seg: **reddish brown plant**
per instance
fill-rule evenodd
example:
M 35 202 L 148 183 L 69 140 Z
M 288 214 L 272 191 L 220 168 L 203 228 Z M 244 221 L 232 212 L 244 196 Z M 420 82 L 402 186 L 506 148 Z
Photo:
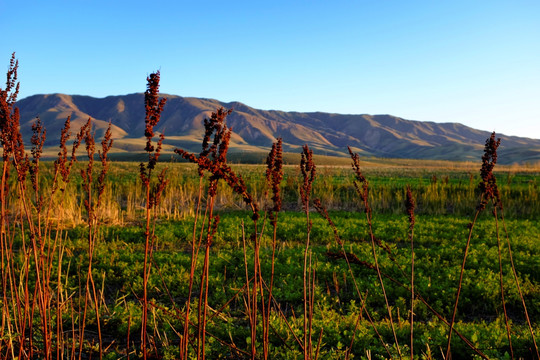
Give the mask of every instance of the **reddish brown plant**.
M 227 156 L 232 129 L 227 126 L 225 122 L 226 118 L 232 111 L 232 109 L 227 110 L 220 108 L 215 113 L 214 111 L 209 119 L 204 119 L 205 131 L 202 146 L 202 150 L 198 157 L 194 154 L 181 149 L 175 149 L 176 153 L 190 162 L 198 164 L 198 169 L 200 177 L 206 171 L 210 172 L 209 187 L 209 196 L 215 196 L 219 180 L 224 180 L 234 192 L 241 196 L 244 201 L 252 210 L 252 217 L 255 221 L 259 217 L 257 204 L 249 193 L 242 177 L 237 175 L 227 163 Z
M 270 218 L 273 225 L 276 220 L 276 213 L 280 211 L 282 203 L 280 193 L 280 185 L 283 178 L 282 138 L 278 138 L 276 142 L 272 146 L 271 150 L 266 161 L 267 166 L 266 175 L 266 179 L 268 186 L 272 192 L 272 197 L 273 205 L 270 211 Z
M 415 200 L 412 194 L 412 192 L 410 187 L 408 184 L 406 191 L 406 200 L 405 204 L 408 217 L 411 231 L 415 224 L 415 213 L 414 215 L 415 207 Z
M 497 161 L 497 150 L 500 144 L 501 138 L 495 139 L 495 132 L 493 132 L 490 137 L 486 140 L 480 173 L 482 180 L 479 184 L 479 190 L 481 191 L 482 197 L 477 209 L 481 211 L 485 209 L 488 201 L 492 200 L 497 207 L 502 208 L 502 204 L 500 200 L 500 196 L 493 170 Z

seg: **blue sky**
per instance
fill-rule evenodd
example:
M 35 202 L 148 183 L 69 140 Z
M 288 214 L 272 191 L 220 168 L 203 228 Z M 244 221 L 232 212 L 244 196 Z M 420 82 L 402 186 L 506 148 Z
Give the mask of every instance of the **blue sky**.
M 317 111 L 360 114 L 390 114 L 413 120 L 462 123 L 475 128 L 512 135 L 540 138 L 540 2 L 536 0 L 372 1 L 280 1 L 189 1 L 89 0 L 51 1 L 0 0 L 0 21 L 3 31 L 0 41 L 0 61 L 7 70 L 11 53 L 15 51 L 19 62 L 20 98 L 35 94 L 59 92 L 100 97 L 144 91 L 147 74 L 159 69 L 162 76 L 161 91 L 175 95 L 213 98 L 225 101 L 240 101 L 256 108 L 292 111 Z

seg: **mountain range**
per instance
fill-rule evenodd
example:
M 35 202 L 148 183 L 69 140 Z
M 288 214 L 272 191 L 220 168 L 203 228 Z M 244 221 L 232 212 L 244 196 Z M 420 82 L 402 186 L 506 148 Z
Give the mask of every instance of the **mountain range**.
M 347 146 L 364 157 L 370 157 L 478 161 L 490 132 L 474 129 L 458 123 L 440 123 L 408 120 L 390 115 L 352 115 L 316 112 L 290 112 L 256 109 L 239 102 L 223 102 L 216 100 L 163 94 L 168 100 L 155 131 L 165 134 L 164 152 L 170 152 L 178 147 L 199 153 L 204 129 L 204 119 L 219 107 L 232 108 L 233 112 L 227 117 L 227 123 L 233 130 L 230 151 L 242 154 L 267 152 L 277 137 L 282 137 L 285 152 L 299 152 L 302 145 L 307 144 L 317 154 L 336 156 L 347 156 Z M 130 155 L 143 153 L 144 143 L 144 94 L 136 93 L 120 96 L 109 96 L 104 98 L 76 95 L 52 94 L 31 96 L 18 101 L 16 105 L 20 111 L 21 132 L 26 140 L 31 138 L 31 123 L 39 116 L 48 132 L 45 146 L 52 150 L 58 146 L 61 130 L 67 117 L 71 116 L 73 134 L 91 116 L 98 137 L 102 136 L 111 121 L 114 141 L 114 151 L 118 154 Z M 540 140 L 497 134 L 502 139 L 499 151 L 499 162 L 504 163 L 536 162 L 540 160 Z

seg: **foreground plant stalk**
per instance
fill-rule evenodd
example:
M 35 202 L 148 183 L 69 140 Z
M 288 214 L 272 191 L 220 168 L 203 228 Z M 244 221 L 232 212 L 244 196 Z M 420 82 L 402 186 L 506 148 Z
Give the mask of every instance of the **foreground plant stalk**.
M 185 159 L 198 165 L 198 171 L 201 181 L 205 171 L 210 173 L 206 211 L 208 222 L 206 226 L 205 255 L 200 285 L 198 315 L 197 359 L 205 359 L 206 353 L 206 334 L 208 299 L 209 261 L 210 249 L 220 218 L 213 215 L 215 201 L 220 180 L 224 181 L 234 192 L 242 197 L 244 202 L 251 208 L 254 230 L 255 250 L 254 273 L 254 285 L 250 295 L 249 278 L 246 287 L 248 294 L 248 302 L 251 336 L 251 358 L 256 358 L 256 329 L 258 288 L 262 289 L 262 280 L 260 274 L 260 265 L 257 259 L 258 240 L 257 235 L 258 205 L 249 193 L 242 177 L 238 176 L 227 163 L 227 154 L 232 131 L 225 123 L 225 119 L 233 111 L 220 108 L 215 112 L 214 111 L 209 119 L 204 119 L 205 133 L 203 139 L 201 152 L 198 156 L 182 149 L 175 149 L 176 153 Z M 188 352 L 186 335 L 190 334 L 187 328 L 189 312 L 189 306 L 185 316 L 184 338 L 182 342 L 181 357 L 186 358 Z M 197 251 L 192 250 L 192 274 L 194 273 L 196 261 L 193 257 L 198 254 L 205 231 L 201 230 Z M 195 240 L 195 226 L 193 238 Z M 191 284 L 189 293 L 191 297 Z
M 493 132 L 490 137 L 486 140 L 480 173 L 482 179 L 478 187 L 481 193 L 480 202 L 479 200 L 473 220 L 469 225 L 469 232 L 463 257 L 457 289 L 456 298 L 454 305 L 447 338 L 446 359 L 451 359 L 451 342 L 452 332 L 455 321 L 462 285 L 465 266 L 470 246 L 473 230 L 480 213 L 485 210 L 486 206 L 491 202 L 494 207 L 494 214 L 496 217 L 496 207 L 502 207 L 500 195 L 493 170 L 497 161 L 497 150 L 500 144 L 500 139 L 495 139 L 495 132 Z M 508 319 L 506 312 L 506 306 L 504 303 L 504 291 L 502 283 L 502 267 L 500 255 L 500 247 L 497 230 L 498 249 L 499 249 L 500 286 L 508 338 L 510 349 L 513 358 L 513 353 L 509 328 Z
M 306 144 L 301 155 L 300 169 L 302 174 L 303 183 L 301 184 L 300 191 L 303 209 L 306 216 L 306 242 L 304 250 L 303 281 L 303 294 L 304 314 L 303 321 L 304 343 L 303 341 L 304 360 L 310 360 L 312 357 L 312 318 L 313 312 L 312 291 L 313 291 L 311 279 L 312 268 L 310 262 L 308 267 L 308 256 L 310 259 L 310 236 L 312 225 L 309 215 L 310 203 L 310 197 L 312 186 L 316 173 L 316 167 L 312 159 L 313 153 Z
M 165 136 L 161 134 L 155 146 L 152 141 L 154 134 L 154 128 L 158 123 L 166 101 L 166 98 L 159 98 L 159 90 L 160 72 L 150 74 L 147 79 L 147 89 L 145 93 L 145 129 L 146 145 L 145 150 L 148 155 L 148 163 L 140 163 L 140 175 L 145 195 L 145 247 L 143 271 L 143 304 L 141 334 L 141 347 L 144 359 L 147 359 L 148 343 L 147 329 L 148 315 L 148 280 L 150 273 L 150 261 L 152 254 L 154 235 L 151 225 L 152 218 L 155 222 L 152 211 L 159 203 L 161 195 L 167 184 L 166 173 L 166 168 L 161 172 L 156 181 L 153 180 L 153 172 L 161 154 L 162 144 Z
M 280 185 L 283 177 L 282 139 L 278 138 L 276 142 L 273 143 L 272 148 L 267 158 L 266 182 L 269 189 L 271 188 L 273 205 L 269 210 L 269 217 L 272 227 L 272 249 L 270 283 L 268 291 L 268 301 L 266 307 L 266 313 L 263 320 L 263 355 L 264 359 L 269 359 L 269 337 L 270 325 L 271 305 L 273 297 L 274 276 L 275 268 L 275 261 L 277 238 L 278 218 L 278 214 L 281 209 L 282 202 L 281 197 Z
M 414 262 L 415 258 L 414 247 L 414 234 L 415 216 L 414 212 L 415 208 L 415 201 L 411 189 L 410 185 L 408 185 L 406 191 L 406 201 L 405 203 L 408 216 L 409 224 L 409 238 L 411 246 L 411 296 L 410 319 L 410 358 L 414 360 L 414 303 L 415 299 L 414 280 Z
M 352 166 L 356 179 L 354 184 L 355 188 L 363 203 L 371 242 L 371 248 L 375 266 L 380 285 L 384 296 L 387 312 L 388 310 L 389 319 L 395 343 L 400 359 L 402 359 L 401 350 L 398 341 L 393 320 L 392 313 L 388 298 L 386 292 L 378 261 L 377 251 L 376 250 L 376 241 L 373 229 L 371 208 L 369 202 L 369 185 L 367 180 L 362 173 L 360 169 L 359 158 L 358 154 L 353 153 L 351 149 L 348 148 L 352 161 Z M 381 244 L 377 243 L 380 247 Z

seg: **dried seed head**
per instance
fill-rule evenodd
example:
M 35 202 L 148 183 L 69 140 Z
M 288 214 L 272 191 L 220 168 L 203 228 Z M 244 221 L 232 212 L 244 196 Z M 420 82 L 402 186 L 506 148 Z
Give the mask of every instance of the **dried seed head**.
M 405 202 L 407 212 L 409 219 L 410 228 L 412 229 L 414 227 L 415 221 L 415 216 L 414 212 L 415 208 L 415 201 L 411 191 L 410 185 L 407 185 L 406 196 L 406 204 Z
M 309 199 L 312 187 L 313 182 L 315 178 L 316 172 L 316 167 L 313 161 L 313 155 L 312 150 L 309 149 L 308 145 L 304 145 L 303 150 L 301 154 L 301 158 L 300 169 L 302 174 L 303 180 L 302 186 L 300 188 L 301 198 L 304 210 L 308 212 L 309 206 Z
M 348 150 L 352 160 L 352 167 L 356 178 L 354 182 L 354 186 L 357 193 L 364 204 L 364 210 L 369 216 L 371 213 L 371 209 L 369 205 L 369 184 L 367 180 L 362 173 L 360 168 L 359 159 L 359 155 L 355 153 L 354 154 L 349 146 Z
M 234 192 L 242 196 L 245 203 L 251 207 L 253 213 L 252 217 L 255 221 L 259 218 L 258 210 L 258 206 L 249 193 L 243 179 L 235 174 L 233 170 L 227 165 L 227 160 L 226 156 L 232 131 L 225 123 L 226 116 L 228 116 L 233 110 L 224 110 L 224 108 L 219 108 L 216 112 L 212 113 L 210 119 L 204 119 L 205 129 L 205 133 L 202 144 L 202 150 L 198 157 L 193 154 L 181 149 L 175 149 L 176 153 L 190 162 L 198 164 L 199 175 L 202 177 L 205 170 L 211 173 L 209 188 L 208 192 L 210 196 L 215 196 L 217 192 L 217 185 L 220 180 L 224 180 Z M 209 144 L 212 139 L 212 145 Z
M 32 130 L 33 134 L 31 138 L 31 144 L 33 145 L 31 151 L 32 156 L 35 161 L 38 161 L 41 156 L 43 147 L 46 137 L 46 129 L 44 128 L 40 118 L 38 116 L 35 121 L 32 125 Z
M 163 133 L 160 134 L 159 139 L 155 146 L 152 142 L 154 135 L 154 129 L 159 121 L 165 104 L 167 100 L 166 98 L 159 98 L 159 93 L 160 71 L 151 74 L 147 78 L 147 89 L 145 93 L 145 136 L 147 139 L 145 150 L 148 154 L 148 163 L 140 163 L 140 176 L 143 187 L 149 190 L 150 195 L 146 205 L 149 210 L 158 205 L 160 201 L 162 193 L 168 183 L 166 179 L 166 168 L 158 176 L 157 183 L 151 183 L 152 173 L 156 166 L 162 150 L 163 142 L 165 138 Z
M 212 217 L 210 226 L 209 230 L 207 234 L 207 246 L 209 246 L 212 244 L 213 240 L 214 237 L 217 231 L 218 226 L 220 219 L 219 215 L 216 215 Z
M 167 169 L 163 169 L 158 176 L 158 178 L 157 185 L 152 189 L 151 194 L 151 199 L 154 206 L 158 206 L 160 203 L 161 198 L 162 194 L 164 191 L 170 180 L 168 179 L 167 178 Z
M 19 84 L 17 81 L 18 59 L 17 61 L 15 57 L 15 53 L 12 53 L 12 56 L 10 60 L 10 65 L 6 75 L 6 85 L 5 89 L 0 89 L 0 131 L 4 128 L 9 120 L 8 117 L 12 114 L 14 105 L 17 99 L 18 94 L 19 90 Z
M 228 150 L 230 138 L 232 131 L 225 123 L 226 117 L 232 113 L 233 109 L 226 110 L 222 107 L 211 114 L 210 119 L 205 119 L 204 122 L 205 132 L 202 145 L 202 151 L 198 157 L 201 158 L 212 156 L 213 160 L 218 160 L 223 163 L 226 162 L 226 155 Z M 210 145 L 210 140 L 213 143 Z
M 353 152 L 350 147 L 348 147 L 348 151 L 351 157 L 352 161 L 352 167 L 356 177 L 359 182 L 362 183 L 367 182 L 366 178 L 362 174 L 359 162 L 359 156 L 357 153 L 353 153 Z
M 93 167 L 95 151 L 95 141 L 94 134 L 92 131 L 92 127 L 91 118 L 89 118 L 85 125 L 81 126 L 80 134 L 82 134 L 83 139 L 85 143 L 85 146 L 88 159 L 88 163 L 85 169 L 81 169 L 80 172 L 83 184 L 83 188 L 88 197 L 90 196 L 93 179 Z M 84 199 L 84 205 L 88 214 L 88 222 L 90 223 L 93 219 L 94 213 L 90 202 L 88 198 Z
M 56 170 L 60 175 L 65 185 L 69 182 L 69 177 L 73 164 L 76 160 L 76 152 L 81 143 L 83 136 L 82 130 L 79 132 L 72 146 L 71 158 L 68 164 L 67 159 L 67 142 L 70 136 L 69 130 L 71 126 L 70 120 L 70 116 L 68 116 L 65 122 L 63 129 L 61 130 L 60 149 L 57 160 L 56 159 L 54 165 Z M 57 190 L 56 185 L 53 189 L 53 193 Z M 62 191 L 66 190 L 64 186 L 61 190 Z
M 10 146 L 12 150 L 13 154 L 13 162 L 17 171 L 18 182 L 24 182 L 26 178 L 28 171 L 30 167 L 30 163 L 27 155 L 25 151 L 24 144 L 20 131 L 19 120 L 19 109 L 15 108 L 11 117 L 10 125 L 11 129 L 8 131 L 11 133 Z
M 167 100 L 166 98 L 159 98 L 159 92 L 160 72 L 158 71 L 155 73 L 150 74 L 147 78 L 147 89 L 145 92 L 145 136 L 147 139 L 145 150 L 149 155 L 148 165 L 146 167 L 147 171 L 153 171 L 161 150 L 161 145 L 163 141 L 163 134 L 161 135 L 156 148 L 152 143 L 152 139 L 155 135 L 154 128 L 158 123 L 165 104 Z
M 19 112 L 18 108 L 13 108 L 17 99 L 19 88 L 19 84 L 17 81 L 17 76 L 18 62 L 15 58 L 15 53 L 13 53 L 10 61 L 10 65 L 7 74 L 6 85 L 5 89 L 0 89 L 0 144 L 3 150 L 3 160 L 6 164 L 12 156 L 16 166 L 19 179 L 26 176 L 22 173 L 25 167 L 23 163 L 25 158 L 24 147 L 20 133 L 19 124 Z
M 148 186 L 149 182 L 149 179 L 146 174 L 146 167 L 144 163 L 140 163 L 140 176 L 142 183 L 144 187 Z
M 283 178 L 283 172 L 282 143 L 282 139 L 278 138 L 276 142 L 274 143 L 266 161 L 267 165 L 266 176 L 267 187 L 271 189 L 272 195 L 273 206 L 270 210 L 270 219 L 273 225 L 275 225 L 277 220 L 276 213 L 280 211 L 281 209 L 282 202 L 280 194 L 280 185 Z
M 147 89 L 145 93 L 145 108 L 146 112 L 145 125 L 146 123 L 145 131 L 145 135 L 147 139 L 147 146 L 146 151 L 150 152 L 154 151 L 151 142 L 151 140 L 154 135 L 154 128 L 160 120 L 161 113 L 167 100 L 164 98 L 159 99 L 159 92 L 160 72 L 150 74 L 147 78 Z
M 480 211 L 484 210 L 489 200 L 492 200 L 496 206 L 502 207 L 499 191 L 496 183 L 496 179 L 493 173 L 494 167 L 497 161 L 497 150 L 500 144 L 501 138 L 495 139 L 496 135 L 494 131 L 486 141 L 484 151 L 482 158 L 482 166 L 480 171 L 481 181 L 479 184 L 479 189 L 482 195 L 482 198 L 477 208 Z
M 98 180 L 97 184 L 98 188 L 98 192 L 96 208 L 99 208 L 101 202 L 101 198 L 104 192 L 105 188 L 105 180 L 109 167 L 110 160 L 108 157 L 109 152 L 112 147 L 113 142 L 112 135 L 111 124 L 110 122 L 103 138 L 101 142 L 101 151 L 98 151 L 99 156 L 101 163 L 101 171 Z
M 39 160 L 41 156 L 44 143 L 46 136 L 46 131 L 43 127 L 42 123 L 39 116 L 32 125 L 32 130 L 33 134 L 31 138 L 32 147 L 31 151 L 32 157 L 32 163 L 29 169 L 32 186 L 37 195 L 39 184 L 38 185 L 39 166 Z M 37 204 L 38 211 L 41 209 L 41 203 L 38 199 Z

